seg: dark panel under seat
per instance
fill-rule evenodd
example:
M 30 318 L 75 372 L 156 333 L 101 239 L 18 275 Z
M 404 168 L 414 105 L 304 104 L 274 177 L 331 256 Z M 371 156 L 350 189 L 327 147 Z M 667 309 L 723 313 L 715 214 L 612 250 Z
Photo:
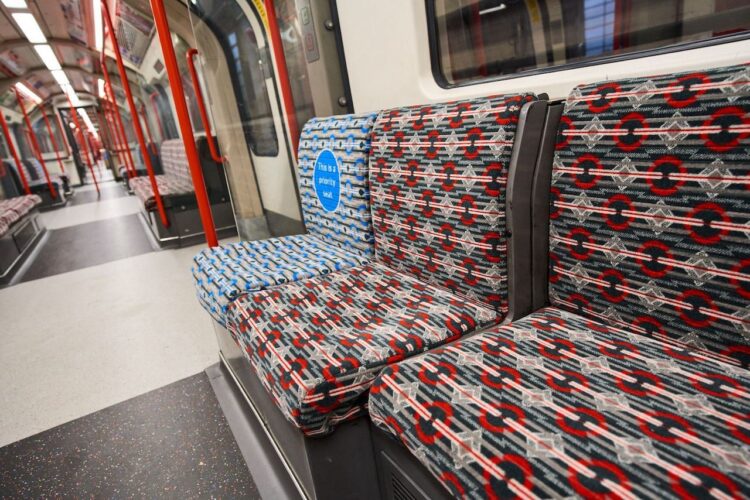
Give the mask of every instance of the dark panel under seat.
M 335 432 L 326 436 L 313 438 L 305 436 L 286 419 L 263 387 L 249 363 L 226 329 L 214 322 L 223 363 L 232 375 L 253 411 L 249 418 L 256 420 L 265 431 L 265 437 L 275 444 L 276 452 L 287 468 L 271 472 L 278 474 L 285 474 L 297 482 L 309 499 L 380 499 L 369 423 L 367 419 L 362 418 L 340 424 Z M 270 471 L 252 471 L 257 473 Z
M 22 253 L 32 241 L 38 232 L 37 228 L 33 219 L 30 218 L 27 220 L 18 221 L 22 224 L 17 223 L 14 225 L 18 228 L 13 231 L 13 239 L 19 253 Z
M 0 285 L 8 284 L 15 278 L 22 265 L 37 247 L 46 231 L 38 217 L 39 211 L 34 209 L 12 225 L 8 232 L 0 238 Z
M 156 210 L 142 210 L 141 214 L 156 240 L 162 248 L 188 246 L 205 240 L 202 224 L 197 206 L 182 205 L 175 207 L 165 207 L 170 227 L 165 227 L 161 222 L 159 214 Z M 219 238 L 236 235 L 237 231 L 233 211 L 230 203 L 211 204 L 212 218 Z

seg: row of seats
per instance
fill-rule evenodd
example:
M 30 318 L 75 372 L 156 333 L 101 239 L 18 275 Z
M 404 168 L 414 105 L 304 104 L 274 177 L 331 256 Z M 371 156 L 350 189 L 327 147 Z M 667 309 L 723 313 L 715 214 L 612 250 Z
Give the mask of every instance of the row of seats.
M 51 196 L 49 185 L 42 167 L 36 158 L 21 160 L 21 165 L 31 192 L 41 197 L 43 206 L 47 206 L 63 204 L 72 193 L 72 189 L 68 176 L 64 174 L 50 174 L 50 180 L 55 192 L 55 198 Z M 0 175 L 0 186 L 7 197 L 19 196 L 25 192 L 23 182 L 14 162 L 3 160 Z
M 12 226 L 26 215 L 31 212 L 34 208 L 42 203 L 42 199 L 37 195 L 24 195 L 0 200 L 0 237 L 4 236 Z
M 556 116 L 551 106 L 545 119 L 557 130 L 549 141 L 528 119 L 539 98 L 531 94 L 499 96 L 386 110 L 378 114 L 314 119 L 303 128 L 299 154 L 299 187 L 308 235 L 227 245 L 202 251 L 195 259 L 193 273 L 200 302 L 217 322 L 227 327 L 280 412 L 306 436 L 327 436 L 343 423 L 367 414 L 377 427 L 397 439 L 454 497 L 558 497 L 611 495 L 625 497 L 736 497 L 750 495 L 750 252 L 747 239 L 750 234 L 750 66 L 744 65 L 706 71 L 582 85 L 573 90 Z M 513 176 L 532 175 L 536 189 L 520 189 Z M 528 255 L 509 251 L 527 235 L 532 245 Z
M 163 196 L 169 196 L 189 194 L 194 192 L 192 181 L 190 175 L 184 144 L 181 139 L 165 140 L 161 145 L 160 158 L 164 174 L 155 176 L 159 193 Z M 133 192 L 143 203 L 147 210 L 155 210 L 156 206 L 155 197 L 151 184 L 149 176 L 143 175 L 129 180 L 129 185 Z

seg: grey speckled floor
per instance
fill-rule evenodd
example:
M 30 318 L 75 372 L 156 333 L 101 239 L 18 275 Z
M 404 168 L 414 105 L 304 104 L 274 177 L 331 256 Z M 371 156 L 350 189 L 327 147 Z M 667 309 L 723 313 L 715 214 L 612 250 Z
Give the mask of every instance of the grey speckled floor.
M 202 372 L 195 375 L 9 445 L 0 449 L 0 497 L 27 498 L 54 497 L 101 497 L 240 498 L 261 498 L 212 390 L 206 374 Z

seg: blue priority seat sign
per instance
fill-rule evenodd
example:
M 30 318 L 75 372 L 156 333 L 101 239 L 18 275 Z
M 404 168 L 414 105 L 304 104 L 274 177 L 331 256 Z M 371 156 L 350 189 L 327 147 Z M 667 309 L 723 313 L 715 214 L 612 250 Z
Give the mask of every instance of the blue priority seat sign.
M 332 212 L 336 211 L 339 205 L 341 192 L 340 171 L 340 167 L 336 157 L 332 151 L 328 149 L 323 149 L 318 155 L 315 161 L 314 167 L 313 182 L 316 195 L 323 208 L 328 212 Z

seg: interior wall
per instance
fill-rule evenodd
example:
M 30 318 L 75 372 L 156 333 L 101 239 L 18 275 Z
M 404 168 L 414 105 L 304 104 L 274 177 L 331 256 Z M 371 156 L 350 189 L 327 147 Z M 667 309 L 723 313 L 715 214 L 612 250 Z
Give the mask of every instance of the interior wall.
M 528 92 L 547 93 L 551 99 L 564 99 L 577 84 L 618 78 L 703 69 L 746 62 L 750 53 L 750 39 L 679 52 L 550 73 L 507 79 L 500 81 L 448 89 L 441 88 L 435 81 L 431 68 L 425 0 L 339 0 L 337 3 L 354 107 L 357 112 L 372 111 L 398 106 L 440 101 L 498 93 Z

